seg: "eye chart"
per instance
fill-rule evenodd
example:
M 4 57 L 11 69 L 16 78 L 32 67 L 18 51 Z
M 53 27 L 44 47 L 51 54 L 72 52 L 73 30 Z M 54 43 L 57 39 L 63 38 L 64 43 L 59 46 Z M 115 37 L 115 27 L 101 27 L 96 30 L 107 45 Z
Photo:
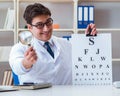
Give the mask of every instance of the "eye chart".
M 97 36 L 87 36 L 84 34 L 73 34 L 71 39 L 70 40 L 72 44 L 72 63 L 73 61 L 72 69 L 73 75 L 72 73 L 73 79 L 72 77 L 73 85 L 112 85 L 112 62 L 111 45 L 111 34 L 109 33 L 103 33 L 101 34 L 97 34 Z

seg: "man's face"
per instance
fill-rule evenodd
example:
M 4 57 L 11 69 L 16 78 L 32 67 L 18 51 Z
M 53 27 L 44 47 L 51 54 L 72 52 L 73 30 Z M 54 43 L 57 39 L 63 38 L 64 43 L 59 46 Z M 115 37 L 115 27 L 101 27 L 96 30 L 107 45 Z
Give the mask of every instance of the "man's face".
M 34 17 L 32 21 L 32 25 L 28 24 L 28 28 L 35 38 L 36 38 L 43 41 L 48 41 L 51 37 L 53 29 L 52 22 L 53 22 L 50 16 L 46 15 L 41 15 Z

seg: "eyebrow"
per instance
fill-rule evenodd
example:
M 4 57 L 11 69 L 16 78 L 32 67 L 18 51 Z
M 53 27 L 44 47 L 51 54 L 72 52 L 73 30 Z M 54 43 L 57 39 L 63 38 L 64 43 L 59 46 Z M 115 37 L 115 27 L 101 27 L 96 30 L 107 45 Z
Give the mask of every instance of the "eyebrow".
M 35 25 L 38 24 L 42 23 L 44 22 L 37 22 Z M 46 23 L 50 18 L 49 17 L 46 21 L 46 22 L 43 23 Z
M 35 25 L 44 23 L 42 22 L 37 22 Z

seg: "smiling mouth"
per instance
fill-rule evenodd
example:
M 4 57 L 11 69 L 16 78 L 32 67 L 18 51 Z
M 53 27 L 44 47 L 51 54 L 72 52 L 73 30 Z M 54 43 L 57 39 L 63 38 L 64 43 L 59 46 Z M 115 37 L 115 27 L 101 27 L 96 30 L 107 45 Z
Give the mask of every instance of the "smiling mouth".
M 44 33 L 40 33 L 43 35 L 49 35 L 49 32 L 42 32 Z

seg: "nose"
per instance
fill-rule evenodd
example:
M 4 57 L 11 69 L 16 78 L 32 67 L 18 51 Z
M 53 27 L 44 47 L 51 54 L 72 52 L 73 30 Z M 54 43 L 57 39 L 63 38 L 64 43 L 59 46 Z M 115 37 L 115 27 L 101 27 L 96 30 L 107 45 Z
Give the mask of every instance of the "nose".
M 43 30 L 44 31 L 48 31 L 49 27 L 45 24 L 44 23 Z

